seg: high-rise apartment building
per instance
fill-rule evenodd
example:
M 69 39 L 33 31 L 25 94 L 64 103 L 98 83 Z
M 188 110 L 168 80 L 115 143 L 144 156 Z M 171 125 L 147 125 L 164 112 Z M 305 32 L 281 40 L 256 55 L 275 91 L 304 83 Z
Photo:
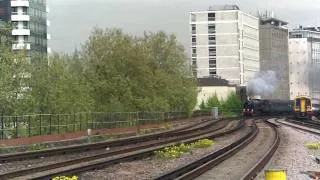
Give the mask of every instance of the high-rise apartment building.
M 47 20 L 47 15 L 48 9 L 46 6 L 46 0 L 2 0 L 0 3 L 0 21 L 5 22 L 11 22 L 13 26 L 12 34 L 13 38 L 13 44 L 12 46 L 13 50 L 17 50 L 26 49 L 27 55 L 30 56 L 36 55 L 41 55 L 46 56 L 48 50 L 47 41 L 50 37 L 47 33 L 47 26 L 50 24 Z
M 262 96 L 262 98 L 275 99 L 283 99 L 285 100 L 289 99 L 290 90 L 289 89 L 289 66 L 288 43 L 288 33 L 287 22 L 281 20 L 265 14 L 260 16 L 259 38 L 260 42 L 260 71 L 274 71 L 279 81 L 277 88 L 272 94 Z
M 298 95 L 307 95 L 311 96 L 314 101 L 320 101 L 320 84 L 318 79 L 320 74 L 320 27 L 304 27 L 300 26 L 298 29 L 294 29 L 289 32 L 289 69 L 290 73 L 289 77 L 290 81 L 290 98 L 292 99 Z
M 191 46 L 192 65 L 196 67 L 195 75 L 199 78 L 215 75 L 227 80 L 235 84 L 239 84 L 243 85 L 247 83 L 254 74 L 260 70 L 259 55 L 259 18 L 239 10 L 238 6 L 234 5 L 226 5 L 221 7 L 210 7 L 208 11 L 202 11 L 190 12 L 190 29 L 192 45 Z

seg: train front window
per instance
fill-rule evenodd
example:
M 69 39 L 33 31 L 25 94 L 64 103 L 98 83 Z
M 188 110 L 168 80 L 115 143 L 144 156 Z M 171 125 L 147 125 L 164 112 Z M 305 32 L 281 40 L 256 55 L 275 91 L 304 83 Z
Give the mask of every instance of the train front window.
M 300 99 L 296 99 L 295 105 L 298 106 L 300 106 Z
M 306 99 L 306 106 L 311 106 L 311 102 L 310 99 Z

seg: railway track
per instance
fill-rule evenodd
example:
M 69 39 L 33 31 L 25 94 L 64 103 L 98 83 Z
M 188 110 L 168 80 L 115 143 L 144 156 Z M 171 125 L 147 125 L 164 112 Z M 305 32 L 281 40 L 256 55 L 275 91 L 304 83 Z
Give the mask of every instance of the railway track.
M 240 139 L 233 143 L 221 149 L 207 155 L 191 163 L 167 173 L 155 179 L 158 180 L 181 179 L 185 180 L 194 179 L 202 174 L 207 171 L 211 169 L 232 156 L 253 141 L 259 132 L 257 126 L 254 122 L 251 127 L 251 131 L 246 135 Z M 280 141 L 278 133 L 276 129 L 275 125 L 266 122 L 272 127 L 276 134 L 273 145 L 263 157 L 263 158 L 256 163 L 242 178 L 246 180 L 249 179 L 253 179 L 258 174 L 271 158 L 278 146 Z
M 212 127 L 221 121 L 212 121 L 208 120 L 202 122 L 175 129 L 173 130 L 156 133 L 147 135 L 130 137 L 128 138 L 123 138 L 115 140 L 86 144 L 78 145 L 74 145 L 44 150 L 28 152 L 22 152 L 6 154 L 0 154 L 0 162 L 2 163 L 30 159 L 47 157 L 57 155 L 72 153 L 86 152 L 86 151 L 102 149 L 109 148 L 124 146 L 132 144 L 136 144 L 142 142 L 151 141 L 149 140 L 171 137 L 176 136 L 182 133 L 191 133 L 197 131 L 201 131 L 210 127 Z
M 94 156 L 90 156 L 71 160 L 40 167 L 34 168 L 30 168 L 4 174 L 0 174 L 0 179 L 49 179 L 54 176 L 61 175 L 70 175 L 90 170 L 105 167 L 117 163 L 136 159 L 140 159 L 144 157 L 152 155 L 154 151 L 158 150 L 171 145 L 175 145 L 181 143 L 187 143 L 195 141 L 199 139 L 206 138 L 213 138 L 222 136 L 226 134 L 231 133 L 239 129 L 244 125 L 243 121 L 239 121 L 237 128 L 223 132 L 219 133 L 215 132 L 211 129 L 201 132 L 197 132 L 193 134 L 185 134 L 178 137 L 173 138 L 161 139 L 155 142 L 151 142 L 143 144 L 134 145 L 129 148 L 113 152 L 109 152 L 100 154 Z M 115 155 L 111 157 L 110 155 Z
M 303 120 L 305 121 L 301 121 L 290 119 L 286 119 L 285 122 L 279 121 L 281 120 L 276 120 L 277 123 L 291 127 L 297 129 L 314 134 L 319 135 L 320 135 L 320 124 L 319 122 L 309 121 Z M 287 122 L 289 123 L 286 123 Z M 299 126 L 296 126 L 297 125 Z

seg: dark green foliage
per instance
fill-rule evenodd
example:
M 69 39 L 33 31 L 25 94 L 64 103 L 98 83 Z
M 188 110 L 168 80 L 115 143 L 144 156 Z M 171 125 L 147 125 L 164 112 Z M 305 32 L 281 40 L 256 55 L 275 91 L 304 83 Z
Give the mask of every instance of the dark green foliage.
M 216 94 L 215 94 L 208 99 L 207 102 L 202 102 L 200 105 L 200 110 L 207 112 L 211 112 L 213 107 L 218 107 L 219 109 L 219 113 L 226 116 L 233 115 L 240 115 L 242 108 L 242 103 L 240 99 L 236 94 L 235 92 L 231 92 L 225 100 L 219 100 Z

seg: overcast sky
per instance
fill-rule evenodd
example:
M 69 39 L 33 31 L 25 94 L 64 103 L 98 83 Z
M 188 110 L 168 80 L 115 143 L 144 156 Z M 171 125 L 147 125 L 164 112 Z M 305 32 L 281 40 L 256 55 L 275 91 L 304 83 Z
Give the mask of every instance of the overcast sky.
M 230 4 L 237 4 L 243 10 L 247 12 L 255 13 L 259 10 L 264 11 L 266 10 L 273 11 L 277 17 L 289 22 L 291 28 L 300 25 L 320 26 L 320 0 L 224 0 L 46 0 L 51 11 L 48 15 L 51 25 L 48 30 L 51 35 L 51 39 L 48 45 L 56 52 L 73 52 L 74 48 L 77 47 L 87 39 L 93 27 L 108 28 L 116 27 L 121 28 L 126 32 L 137 35 L 141 34 L 145 31 L 154 31 L 163 30 L 169 33 L 174 33 L 183 44 L 188 48 L 189 36 L 189 20 L 188 11 L 207 10 L 210 5 L 220 5 L 225 3 Z

